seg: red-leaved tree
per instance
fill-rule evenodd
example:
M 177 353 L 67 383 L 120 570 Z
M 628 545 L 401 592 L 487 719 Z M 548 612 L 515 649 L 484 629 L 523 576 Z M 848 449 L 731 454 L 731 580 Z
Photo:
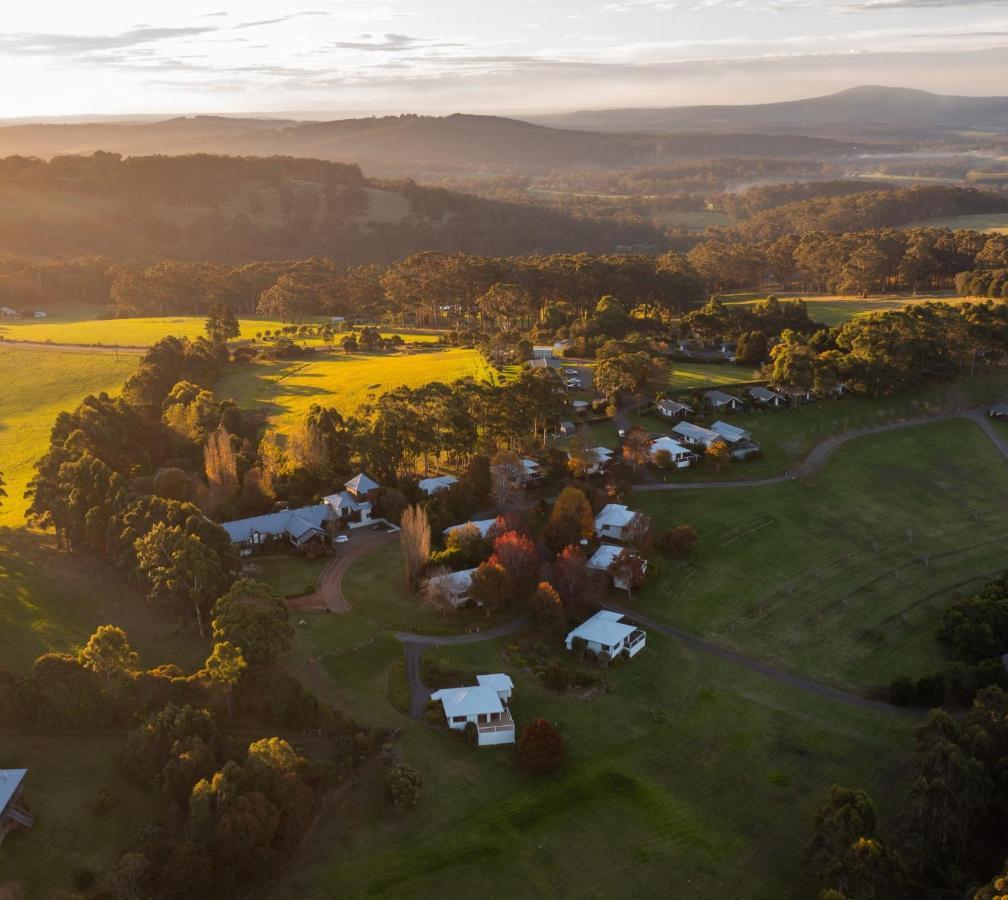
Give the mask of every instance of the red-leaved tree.
M 490 560 L 503 568 L 507 578 L 508 592 L 512 600 L 525 601 L 536 587 L 538 572 L 538 554 L 534 545 L 528 537 L 515 531 L 509 531 L 497 537 L 494 542 L 494 550 Z

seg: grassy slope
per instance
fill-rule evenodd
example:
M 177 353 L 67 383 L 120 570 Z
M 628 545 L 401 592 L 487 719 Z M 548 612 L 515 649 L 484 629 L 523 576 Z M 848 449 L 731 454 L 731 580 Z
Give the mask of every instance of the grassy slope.
M 991 233 L 1008 234 L 1008 213 L 995 213 L 989 214 L 967 215 L 949 218 L 928 220 L 914 223 L 903 227 L 907 229 L 928 228 L 966 229 Z
M 52 537 L 23 529 L 0 528 L 0 665 L 22 674 L 28 672 L 34 660 L 45 652 L 71 651 L 84 644 L 98 625 L 112 623 L 123 627 L 141 658 L 141 664 L 151 666 L 171 661 L 188 670 L 198 666 L 206 657 L 207 646 L 189 632 L 175 633 L 170 620 L 161 610 L 148 604 L 141 594 L 87 556 L 75 556 L 56 550 Z
M 489 376 L 489 372 L 479 353 L 473 350 L 452 349 L 408 354 L 376 355 L 333 355 L 317 360 L 282 361 L 244 366 L 233 371 L 219 382 L 214 391 L 219 397 L 235 399 L 241 406 L 266 411 L 282 431 L 300 422 L 312 403 L 334 406 L 345 414 L 353 413 L 361 404 L 399 386 L 417 387 L 437 378 L 446 383 L 469 376 L 479 379 Z
M 674 362 L 669 365 L 668 390 L 675 391 L 686 391 L 701 388 L 747 382 L 760 379 L 758 372 L 751 368 L 729 364 L 714 364 Z
M 934 633 L 938 617 L 950 597 L 1005 567 L 1003 548 L 1008 537 L 1008 469 L 986 437 L 972 424 L 957 420 L 861 439 L 844 447 L 820 474 L 806 481 L 744 489 L 716 489 L 686 493 L 634 495 L 633 506 L 656 517 L 659 532 L 679 522 L 694 525 L 700 536 L 697 553 L 688 561 L 670 561 L 656 555 L 654 571 L 639 600 L 641 608 L 661 618 L 821 680 L 857 687 L 882 686 L 898 674 L 923 674 L 944 663 Z
M 0 345 L 0 383 L 5 387 L 0 396 L 0 469 L 7 484 L 7 496 L 0 507 L 0 525 L 16 525 L 22 523 L 25 506 L 23 495 L 35 461 L 46 451 L 50 430 L 59 411 L 73 409 L 87 394 L 105 391 L 114 394 L 139 363 L 138 358 L 88 354 L 4 349 Z
M 903 309 L 907 305 L 932 301 L 947 302 L 956 302 L 959 298 L 949 294 L 937 294 L 929 296 L 897 295 L 884 295 L 863 299 L 846 296 L 810 297 L 795 294 L 779 294 L 780 299 L 802 299 L 806 304 L 809 316 L 812 321 L 826 325 L 835 325 L 869 313 Z M 748 305 L 762 298 L 751 294 L 725 295 L 724 301 L 730 305 L 734 303 Z
M 456 896 L 460 885 L 479 885 L 494 896 L 555 897 L 559 886 L 570 896 L 719 896 L 731 885 L 745 882 L 747 897 L 779 897 L 785 883 L 794 897 L 814 893 L 800 862 L 810 812 L 833 781 L 863 786 L 882 799 L 911 746 L 910 725 L 904 718 L 857 711 L 817 701 L 653 634 L 646 651 L 628 667 L 613 673 L 613 691 L 590 700 L 548 694 L 529 673 L 509 669 L 516 682 L 514 713 L 519 726 L 540 714 L 558 723 L 568 748 L 570 760 L 558 773 L 536 780 L 518 769 L 513 748 L 468 749 L 455 739 L 404 718 L 386 705 L 388 721 L 404 729 L 401 742 L 405 758 L 420 769 L 426 782 L 419 808 L 407 813 L 392 812 L 376 787 L 363 787 L 343 797 L 327 814 L 271 896 L 320 896 L 338 889 L 343 896 Z M 500 641 L 436 651 L 442 662 L 462 670 L 495 671 L 505 668 Z

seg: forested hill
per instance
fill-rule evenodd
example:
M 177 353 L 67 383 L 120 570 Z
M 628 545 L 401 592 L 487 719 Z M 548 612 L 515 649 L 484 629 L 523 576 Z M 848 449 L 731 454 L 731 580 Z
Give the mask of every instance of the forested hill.
M 0 127 L 0 155 L 28 155 L 47 159 L 60 154 L 88 154 L 101 149 L 127 155 L 208 153 L 241 156 L 288 155 L 362 164 L 370 174 L 421 177 L 430 172 L 481 171 L 534 174 L 560 167 L 579 165 L 619 168 L 719 157 L 795 158 L 799 157 L 834 158 L 850 152 L 854 146 L 847 142 L 764 134 L 685 134 L 662 136 L 643 134 L 601 134 L 596 132 L 549 128 L 503 117 L 458 114 L 440 117 L 410 115 L 317 122 L 302 122 L 198 116 L 154 122 L 122 122 L 71 124 L 28 124 Z
M 625 248 L 664 250 L 663 233 L 645 222 L 591 217 L 519 203 L 479 198 L 443 189 L 422 187 L 409 180 L 383 181 L 366 178 L 357 165 L 291 157 L 249 158 L 206 155 L 128 157 L 102 152 L 89 156 L 59 156 L 50 161 L 23 157 L 0 158 L 0 254 L 38 260 L 96 254 L 114 260 L 154 261 L 163 259 L 241 261 L 319 256 L 348 264 L 387 262 L 421 250 L 460 251 L 489 255 L 566 251 L 609 252 Z
M 530 117 L 532 121 L 556 127 L 604 131 L 667 132 L 695 131 L 718 132 L 765 131 L 851 137 L 858 135 L 906 136 L 910 133 L 933 133 L 975 130 L 1008 132 L 1008 97 L 969 97 L 938 95 L 919 90 L 877 86 L 861 86 L 825 96 L 791 101 L 761 104 L 588 110 L 558 115 Z
M 728 233 L 738 241 L 772 241 L 786 234 L 799 235 L 816 232 L 852 232 L 907 225 L 928 220 L 997 212 L 1008 212 L 1008 197 L 970 188 L 929 185 L 902 189 L 889 189 L 811 198 L 763 209 L 731 228 Z M 756 189 L 753 197 L 775 196 L 772 190 Z M 734 211 L 737 216 L 746 212 L 744 208 Z

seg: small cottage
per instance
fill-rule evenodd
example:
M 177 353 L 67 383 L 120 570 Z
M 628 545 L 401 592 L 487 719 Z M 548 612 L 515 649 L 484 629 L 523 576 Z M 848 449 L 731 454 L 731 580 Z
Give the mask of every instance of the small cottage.
M 477 746 L 483 746 L 515 743 L 515 726 L 508 706 L 513 686 L 509 677 L 502 674 L 488 676 L 477 676 L 478 685 L 437 690 L 431 694 L 431 699 L 442 704 L 447 726 L 454 730 L 464 730 L 470 721 L 477 726 Z
M 17 828 L 31 829 L 33 825 L 33 818 L 24 808 L 20 801 L 23 791 L 24 780 L 27 774 L 28 769 L 0 769 L 0 844 L 7 833 Z
M 655 408 L 658 413 L 666 418 L 679 419 L 684 419 L 695 412 L 688 405 L 667 399 L 662 399 L 655 404 Z
M 711 390 L 704 393 L 704 400 L 709 406 L 718 411 L 735 412 L 741 411 L 744 407 L 743 403 L 739 398 L 721 391 L 715 390 Z
M 587 568 L 604 573 L 609 577 L 613 586 L 620 590 L 627 590 L 628 586 L 627 579 L 612 572 L 611 567 L 614 561 L 625 548 L 612 544 L 602 543 L 587 562 Z M 647 560 L 637 556 L 641 560 L 643 573 L 647 571 Z
M 564 641 L 568 650 L 572 650 L 575 637 L 584 640 L 588 649 L 595 653 L 607 653 L 611 658 L 625 651 L 632 658 L 645 647 L 646 634 L 642 629 L 624 622 L 622 614 L 602 609 L 569 633 Z
M 624 540 L 624 530 L 633 522 L 637 514 L 624 505 L 618 504 L 608 504 L 600 510 L 595 519 L 595 533 L 600 538 L 610 538 L 616 540 Z

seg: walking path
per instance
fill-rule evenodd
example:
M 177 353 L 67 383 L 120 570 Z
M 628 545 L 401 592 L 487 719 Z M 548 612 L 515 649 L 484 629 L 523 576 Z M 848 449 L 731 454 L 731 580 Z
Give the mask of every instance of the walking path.
M 490 640 L 516 633 L 524 629 L 528 624 L 528 617 L 522 616 L 500 626 L 468 634 L 449 636 L 432 636 L 401 632 L 396 634 L 396 638 L 403 643 L 406 659 L 406 675 L 410 693 L 410 715 L 416 719 L 422 719 L 431 690 L 423 684 L 421 673 L 421 658 L 426 649 L 432 647 L 473 643 Z

